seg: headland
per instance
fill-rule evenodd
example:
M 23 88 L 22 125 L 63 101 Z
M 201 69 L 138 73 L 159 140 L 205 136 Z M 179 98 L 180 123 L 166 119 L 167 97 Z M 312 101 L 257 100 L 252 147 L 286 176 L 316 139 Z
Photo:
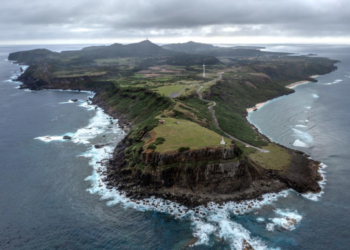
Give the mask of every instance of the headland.
M 255 103 L 262 103 L 277 97 L 290 94 L 295 91 L 286 87 L 294 82 L 307 81 L 317 81 L 309 76 L 326 74 L 336 69 L 336 61 L 325 58 L 303 57 L 291 57 L 286 53 L 272 53 L 250 48 L 233 48 L 229 49 L 211 48 L 189 51 L 186 45 L 169 45 L 162 47 L 148 41 L 144 41 L 136 44 L 87 47 L 79 51 L 69 51 L 58 53 L 43 49 L 13 53 L 8 56 L 10 60 L 30 66 L 18 79 L 24 84 L 20 87 L 33 90 L 50 89 L 61 89 L 88 90 L 96 93 L 91 102 L 103 108 L 105 112 L 114 118 L 118 118 L 120 127 L 128 134 L 116 147 L 112 157 L 108 162 L 100 163 L 107 165 L 104 182 L 108 189 L 115 187 L 125 192 L 127 196 L 137 199 L 153 196 L 176 201 L 188 206 L 195 206 L 212 202 L 238 201 L 259 198 L 264 194 L 292 188 L 300 193 L 317 192 L 321 190 L 318 183 L 322 178 L 318 171 L 321 163 L 310 159 L 304 153 L 287 148 L 272 142 L 256 130 L 245 118 L 249 107 L 258 108 Z M 203 61 L 206 65 L 206 76 L 203 78 Z M 218 78 L 218 72 L 223 76 Z

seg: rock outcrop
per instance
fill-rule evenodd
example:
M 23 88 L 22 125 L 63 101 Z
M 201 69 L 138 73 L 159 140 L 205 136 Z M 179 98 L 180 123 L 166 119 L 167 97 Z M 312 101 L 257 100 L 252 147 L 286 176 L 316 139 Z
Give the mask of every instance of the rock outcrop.
M 292 162 L 288 168 L 282 171 L 270 170 L 263 168 L 243 155 L 239 148 L 234 145 L 228 148 L 223 147 L 205 148 L 186 151 L 181 153 L 177 152 L 160 153 L 149 151 L 143 152 L 140 157 L 142 165 L 146 167 L 142 169 L 134 167 L 130 168 L 127 164 L 125 151 L 131 142 L 126 138 L 116 147 L 113 158 L 108 163 L 106 183 L 110 186 L 117 186 L 120 190 L 124 190 L 128 196 L 135 198 L 142 198 L 152 196 L 170 199 L 184 204 L 188 206 L 196 206 L 210 202 L 238 201 L 257 198 L 266 193 L 277 192 L 285 189 L 292 188 L 301 192 L 319 192 L 320 188 L 317 182 L 321 178 L 317 171 L 320 162 L 310 160 L 300 152 L 291 150 L 292 154 Z

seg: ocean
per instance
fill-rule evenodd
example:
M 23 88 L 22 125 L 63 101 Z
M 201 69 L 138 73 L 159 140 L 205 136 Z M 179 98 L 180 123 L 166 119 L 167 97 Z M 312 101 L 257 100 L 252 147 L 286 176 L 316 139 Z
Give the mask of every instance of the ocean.
M 350 100 L 347 95 L 350 91 L 350 49 L 345 46 L 292 45 L 265 45 L 268 50 L 307 54 L 312 53 L 339 60 L 337 71 L 317 78 L 319 82 L 299 85 L 294 94 L 273 100 L 249 115 L 249 120 L 274 141 L 305 152 L 324 164 L 323 173 L 327 180 L 322 183 L 323 191 L 321 195 L 303 196 L 289 190 L 276 194 L 266 195 L 261 202 L 254 201 L 238 204 L 232 202 L 220 207 L 213 203 L 209 208 L 199 207 L 197 211 L 189 210 L 177 204 L 158 199 L 149 199 L 139 205 L 114 189 L 107 189 L 101 181 L 101 173 L 104 169 L 99 162 L 109 157 L 114 147 L 125 135 L 114 120 L 109 117 L 99 108 L 89 104 L 87 100 L 94 93 L 51 90 L 38 91 L 18 90 L 19 83 L 13 80 L 20 74 L 20 66 L 6 60 L 10 52 L 42 47 L 57 51 L 79 49 L 84 45 L 4 46 L 0 47 L 0 224 L 0 249 L 184 249 L 199 238 L 193 249 L 241 249 L 244 238 L 256 249 L 350 249 L 350 237 L 348 227 L 350 220 L 347 215 L 350 205 L 348 190 L 350 186 L 349 177 L 350 140 L 348 130 L 350 123 L 350 116 L 347 111 Z M 110 144 L 100 149 L 94 148 L 95 144 Z M 72 140 L 62 140 L 63 135 L 70 135 Z M 289 217 L 295 221 L 290 224 Z

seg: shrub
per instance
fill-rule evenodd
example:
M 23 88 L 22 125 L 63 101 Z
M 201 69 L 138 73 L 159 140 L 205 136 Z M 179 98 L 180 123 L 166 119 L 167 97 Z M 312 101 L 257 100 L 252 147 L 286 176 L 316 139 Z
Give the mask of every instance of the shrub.
M 156 149 L 156 145 L 154 145 L 153 143 L 151 144 L 146 148 L 149 149 L 155 150 Z
M 174 112 L 176 117 L 179 117 L 184 115 L 184 113 L 175 109 L 172 111 Z
M 164 143 L 163 142 L 165 141 L 165 138 L 162 137 L 158 137 L 154 143 L 155 145 L 159 145 Z
M 178 147 L 178 152 L 181 152 L 179 153 L 184 152 L 190 150 L 190 148 L 188 147 L 180 147 L 179 149 Z

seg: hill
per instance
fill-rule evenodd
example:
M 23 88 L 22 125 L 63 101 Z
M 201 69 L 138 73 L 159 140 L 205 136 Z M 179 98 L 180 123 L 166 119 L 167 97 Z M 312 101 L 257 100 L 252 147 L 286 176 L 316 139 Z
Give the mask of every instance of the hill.
M 150 66 L 159 64 L 158 62 L 166 62 L 171 65 L 199 65 L 204 62 L 207 64 L 215 64 L 220 63 L 218 59 L 213 56 L 207 55 L 197 55 L 167 50 L 147 40 L 145 40 L 138 43 L 129 44 L 125 45 L 116 43 L 108 46 L 95 46 L 87 47 L 77 51 L 64 51 L 60 53 L 55 52 L 45 49 L 40 49 L 11 53 L 8 58 L 14 61 L 25 64 L 31 64 L 34 62 L 51 62 L 62 71 L 68 67 L 74 65 L 74 67 L 81 66 L 85 67 L 96 64 L 96 60 L 109 59 L 120 62 L 120 58 L 139 58 L 132 60 L 138 64 L 137 69 L 144 69 Z M 111 62 L 111 60 L 106 60 L 103 62 Z
M 287 53 L 277 53 L 261 51 L 260 49 L 264 49 L 264 47 L 252 46 L 244 46 L 224 47 L 220 47 L 208 44 L 198 43 L 190 41 L 191 42 L 163 45 L 162 47 L 167 50 L 186 53 L 195 54 L 209 55 L 217 57 L 244 57 L 275 56 L 284 55 Z
M 210 44 L 197 43 L 192 41 L 186 43 L 182 43 L 163 45 L 162 47 L 165 49 L 173 51 L 189 53 L 199 53 L 202 51 L 209 50 L 214 48 L 214 46 Z
M 247 108 L 251 108 L 257 103 L 294 92 L 284 87 L 293 82 L 303 80 L 311 80 L 310 75 L 324 74 L 336 69 L 334 61 L 324 58 L 294 56 L 265 52 L 255 49 L 220 48 L 210 45 L 191 43 L 184 45 L 188 49 L 202 48 L 204 52 L 199 54 L 170 51 L 148 41 L 128 45 L 114 44 L 107 46 L 95 46 L 76 51 L 57 53 L 43 49 L 13 53 L 8 57 L 31 66 L 16 80 L 24 82 L 21 88 L 29 88 L 33 90 L 52 89 L 91 90 L 96 93 L 92 101 L 118 120 L 120 126 L 128 133 L 124 140 L 118 145 L 103 174 L 105 185 L 109 188 L 117 187 L 136 199 L 149 196 L 165 197 L 187 205 L 205 204 L 210 201 L 220 202 L 231 200 L 254 199 L 264 194 L 292 188 L 299 192 L 320 192 L 318 169 L 319 163 L 311 160 L 300 152 L 291 150 L 270 142 L 246 121 Z M 215 56 L 202 53 L 222 54 L 220 63 Z M 204 78 L 203 74 L 203 61 L 207 66 Z

